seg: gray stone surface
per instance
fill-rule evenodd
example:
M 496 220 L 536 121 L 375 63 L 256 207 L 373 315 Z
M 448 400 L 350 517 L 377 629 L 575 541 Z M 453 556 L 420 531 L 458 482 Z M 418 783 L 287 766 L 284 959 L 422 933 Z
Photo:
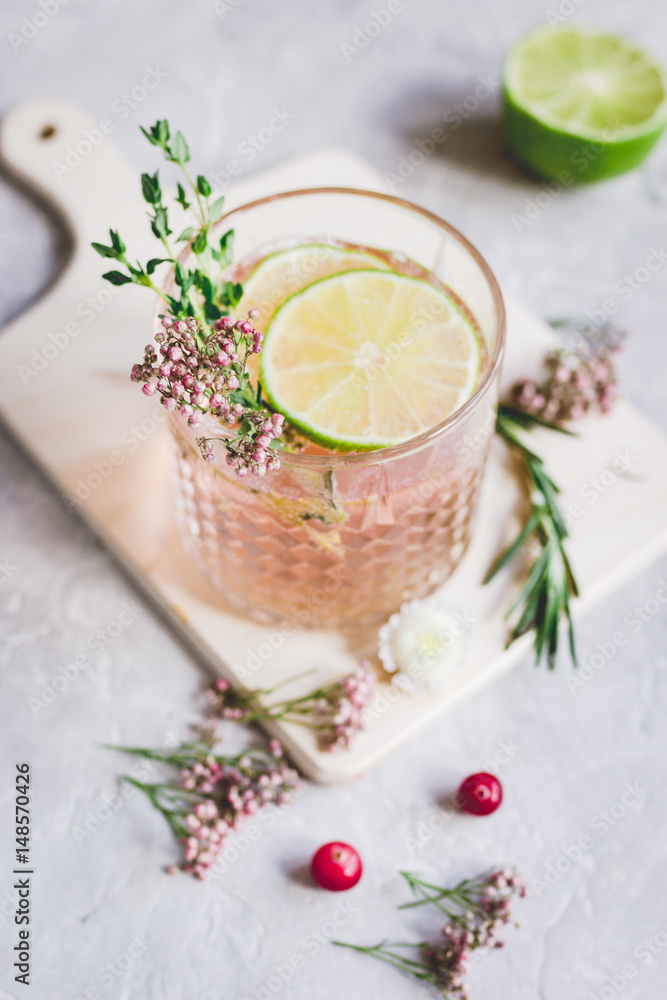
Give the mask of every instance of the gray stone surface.
M 358 943 L 423 935 L 439 925 L 425 913 L 399 918 L 397 868 L 411 867 L 448 881 L 498 862 L 516 863 L 535 884 L 505 951 L 486 956 L 470 975 L 475 1000 L 661 999 L 667 979 L 667 893 L 664 717 L 667 706 L 666 618 L 662 608 L 635 626 L 632 609 L 651 604 L 667 572 L 664 560 L 632 581 L 580 624 L 578 641 L 584 662 L 620 628 L 629 638 L 582 687 L 571 690 L 567 662 L 552 676 L 528 663 L 450 716 L 356 785 L 332 790 L 312 787 L 273 824 L 257 822 L 257 840 L 239 842 L 239 859 L 210 887 L 161 873 L 176 851 L 165 825 L 135 796 L 110 812 L 123 761 L 99 747 L 103 742 L 159 743 L 195 718 L 202 675 L 194 658 L 184 649 L 9 439 L 0 438 L 0 731 L 2 742 L 0 817 L 0 1000 L 28 995 L 37 1000 L 80 998 L 223 1000 L 276 996 L 292 1000 L 427 996 L 427 991 L 392 970 L 325 943 L 333 935 Z M 404 0 L 383 31 L 356 54 L 341 49 L 384 3 L 229 0 L 214 5 L 203 0 L 118 0 L 104 3 L 4 0 L 0 13 L 3 109 L 29 97 L 64 96 L 115 122 L 115 140 L 139 170 L 146 153 L 136 126 L 164 115 L 185 129 L 206 170 L 219 173 L 235 158 L 246 173 L 329 143 L 351 147 L 391 174 L 456 104 L 474 92 L 481 79 L 497 80 L 502 54 L 515 35 L 559 8 L 528 0 L 449 4 Z M 664 331 L 665 267 L 630 295 L 619 286 L 663 240 L 667 213 L 667 144 L 640 171 L 606 184 L 561 193 L 520 233 L 514 219 L 543 189 L 516 169 L 501 149 L 494 92 L 396 189 L 458 225 L 484 252 L 506 287 L 543 315 L 581 315 L 611 298 L 619 305 L 617 318 L 634 330 L 624 360 L 624 392 L 667 432 Z M 1 319 L 5 321 L 29 305 L 59 271 L 67 246 L 55 223 L 3 179 L 0 183 Z M 13 982 L 10 832 L 14 760 L 31 760 L 34 772 L 34 980 L 29 990 Z M 653 0 L 578 0 L 576 17 L 634 35 L 667 60 L 667 8 Z M 309 887 L 302 868 L 317 844 L 336 837 L 356 843 L 367 864 L 359 889 L 340 898 Z M 444 818 L 437 805 L 467 773 L 494 759 L 507 793 L 504 808 L 487 820 Z M 82 651 L 91 662 L 50 705 L 34 714 L 29 702 Z M 243 143 L 266 127 L 275 107 L 288 109 L 295 119 L 251 160 Z M 164 82 L 136 108 L 128 109 L 122 96 L 140 84 L 148 66 L 165 72 Z M 115 640 L 91 648 L 96 630 L 108 628 L 125 602 L 142 609 Z M 44 6 L 53 13 L 25 44 L 16 37 Z

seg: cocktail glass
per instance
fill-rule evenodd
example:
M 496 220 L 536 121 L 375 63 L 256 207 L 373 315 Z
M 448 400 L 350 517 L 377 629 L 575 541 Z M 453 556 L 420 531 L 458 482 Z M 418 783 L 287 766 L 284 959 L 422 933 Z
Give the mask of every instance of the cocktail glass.
M 234 608 L 262 622 L 288 622 L 303 626 L 341 629 L 374 626 L 382 622 L 406 600 L 424 597 L 441 585 L 455 569 L 469 544 L 482 476 L 494 427 L 505 334 L 504 306 L 497 282 L 480 253 L 454 228 L 430 212 L 392 196 L 345 188 L 320 188 L 280 193 L 231 210 L 218 224 L 221 232 L 234 228 L 234 260 L 228 274 L 236 281 L 265 256 L 289 247 L 329 244 L 386 251 L 449 293 L 473 323 L 482 347 L 481 371 L 473 395 L 450 417 L 418 436 L 393 446 L 357 453 L 335 453 L 315 446 L 302 453 L 282 453 L 280 470 L 239 479 L 225 462 L 225 448 L 219 446 L 214 464 L 203 461 L 196 443 L 198 436 L 223 436 L 230 431 L 209 416 L 195 431 L 179 414 L 169 414 L 179 523 L 184 546 L 213 588 Z M 304 258 L 302 284 L 307 283 L 308 257 Z M 360 369 L 360 377 L 372 379 L 373 369 Z

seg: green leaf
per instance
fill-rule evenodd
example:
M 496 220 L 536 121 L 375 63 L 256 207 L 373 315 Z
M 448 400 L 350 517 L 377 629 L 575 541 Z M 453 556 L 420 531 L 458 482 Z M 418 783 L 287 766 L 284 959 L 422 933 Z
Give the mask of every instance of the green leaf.
M 210 322 L 214 322 L 220 319 L 222 314 L 220 308 L 213 303 L 205 300 L 204 309 L 205 318 Z
M 572 660 L 575 667 L 578 667 L 578 660 L 575 641 L 573 622 L 569 602 L 566 598 L 565 605 L 565 610 L 568 626 L 568 633 L 569 647 Z
M 186 279 L 186 272 L 183 266 L 180 262 L 177 262 L 175 266 L 174 279 L 177 286 L 182 287 Z
M 157 267 L 162 263 L 166 262 L 170 262 L 173 258 L 153 258 L 148 261 L 146 267 L 146 271 L 148 275 L 152 275 Z
M 105 258 L 119 259 L 119 255 L 113 248 L 93 241 L 90 246 L 101 256 Z
M 113 285 L 120 286 L 128 283 L 132 283 L 133 279 L 129 276 L 115 270 L 103 274 L 102 277 Z
M 219 298 L 223 306 L 228 307 L 232 305 L 231 296 L 232 282 L 225 282 L 220 285 Z
M 548 558 L 549 554 L 547 549 L 543 549 L 538 558 L 533 565 L 522 590 L 510 607 L 507 613 L 508 617 L 517 609 L 530 593 L 532 589 L 540 585 L 542 575 L 547 566 Z
M 119 235 L 118 231 L 111 229 L 109 231 L 110 234 L 111 244 L 114 250 L 116 250 L 119 255 L 123 255 L 126 251 L 126 247 Z
M 212 222 L 217 222 L 223 210 L 225 199 L 224 195 L 214 201 L 210 207 L 209 211 L 209 215 Z
M 575 597 L 579 597 L 579 589 L 568 557 L 563 546 L 561 544 L 561 551 L 565 573 L 570 594 Z
M 168 217 L 166 208 L 162 205 L 156 207 L 155 217 L 151 226 L 153 233 L 159 238 L 165 238 L 171 234 L 171 231 L 168 224 Z
M 213 298 L 213 285 L 210 278 L 204 274 L 197 274 L 197 286 L 201 291 L 204 297 L 207 302 L 212 302 Z
M 206 198 L 210 197 L 211 191 L 211 186 L 207 180 L 203 175 L 198 175 L 197 180 L 197 189 L 199 194 Z
M 181 309 L 179 301 L 174 297 L 168 294 L 165 296 L 169 305 L 171 313 L 179 319 L 181 314 Z
M 152 126 L 148 130 L 140 126 L 141 131 L 151 144 L 165 148 L 168 142 L 170 134 L 169 126 L 167 120 L 159 120 Z
M 549 512 L 559 536 L 563 538 L 567 536 L 567 530 L 565 522 L 558 506 L 557 495 L 560 491 L 556 485 L 546 472 L 541 462 L 539 463 L 532 463 L 532 474 L 537 486 L 544 496 Z
M 196 272 L 188 272 L 179 261 L 175 266 L 175 282 L 182 290 L 183 295 L 187 293 L 191 287 L 195 284 L 197 276 Z
M 142 194 L 145 201 L 151 204 L 155 202 L 152 180 L 149 174 L 142 172 L 141 179 Z
M 178 194 L 176 200 L 183 208 L 185 211 L 190 207 L 190 203 L 188 202 L 186 197 L 186 193 L 182 185 L 179 182 L 177 185 Z
M 516 424 L 525 429 L 531 429 L 536 426 L 555 431 L 568 436 L 578 436 L 577 433 L 562 426 L 542 419 L 517 408 L 503 404 L 498 407 L 498 416 L 508 418 Z
M 535 590 L 525 596 L 525 603 L 520 617 L 513 631 L 513 637 L 517 638 L 531 629 L 535 627 L 538 616 L 541 596 L 540 592 Z M 507 613 L 504 617 L 508 617 Z
M 157 145 L 157 138 L 153 134 L 153 129 L 148 130 L 142 126 L 140 126 L 140 130 L 152 145 Z
M 220 238 L 220 247 L 221 253 L 220 260 L 223 267 L 227 265 L 232 261 L 234 232 L 233 230 L 229 230 Z
M 145 201 L 151 204 L 159 204 L 162 198 L 162 194 L 160 185 L 158 171 L 152 176 L 146 173 L 141 174 L 142 193 Z
M 178 163 L 182 165 L 188 162 L 190 158 L 190 154 L 188 146 L 184 137 L 179 130 L 175 135 L 171 148 L 172 156 Z
M 187 241 L 191 240 L 195 235 L 197 231 L 194 227 L 188 227 L 182 231 L 182 232 L 177 238 L 176 242 Z
M 491 581 L 503 567 L 509 563 L 517 554 L 537 527 L 538 519 L 534 513 L 529 518 L 514 541 L 501 554 L 488 572 L 483 582 L 487 583 Z
M 158 120 L 156 127 L 159 140 L 162 144 L 166 144 L 170 137 L 170 131 L 168 122 L 165 118 L 164 120 Z
M 496 432 L 508 442 L 519 450 L 524 456 L 540 462 L 539 456 L 528 448 L 517 433 L 517 430 L 525 429 L 514 421 L 503 414 L 499 413 L 497 417 L 496 426 Z
M 226 305 L 233 309 L 239 304 L 243 295 L 243 286 L 237 282 L 235 285 L 232 281 L 226 281 L 222 286 L 220 292 L 220 298 L 223 305 Z
M 202 254 L 207 248 L 207 233 L 203 231 L 198 233 L 196 238 L 192 244 L 192 249 L 195 254 L 198 255 Z

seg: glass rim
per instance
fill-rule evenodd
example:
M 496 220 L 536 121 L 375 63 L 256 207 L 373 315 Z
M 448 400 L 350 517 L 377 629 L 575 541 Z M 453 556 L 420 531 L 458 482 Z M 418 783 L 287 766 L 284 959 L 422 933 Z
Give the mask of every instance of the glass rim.
M 449 417 L 420 434 L 399 443 L 366 451 L 322 454 L 308 454 L 280 451 L 281 466 L 292 466 L 315 469 L 364 467 L 395 459 L 419 450 L 445 435 L 463 421 L 485 395 L 494 380 L 502 363 L 506 337 L 506 312 L 502 294 L 497 279 L 484 257 L 460 231 L 434 213 L 406 199 L 383 193 L 361 188 L 330 186 L 293 189 L 262 197 L 230 209 L 210 228 L 216 230 L 235 216 L 259 207 L 290 198 L 315 195 L 341 195 L 361 197 L 387 203 L 406 210 L 425 219 L 447 233 L 462 246 L 477 264 L 491 292 L 497 329 L 496 341 L 487 371 L 467 401 Z M 175 265 L 170 267 L 161 289 L 167 289 L 173 282 Z M 187 244 L 177 258 L 182 264 L 192 253 L 191 244 Z M 157 318 L 161 300 L 157 300 L 155 314 Z

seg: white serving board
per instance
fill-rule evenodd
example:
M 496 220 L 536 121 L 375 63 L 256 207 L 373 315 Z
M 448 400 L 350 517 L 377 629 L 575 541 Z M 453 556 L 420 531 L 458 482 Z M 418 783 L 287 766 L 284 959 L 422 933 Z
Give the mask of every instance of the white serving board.
M 150 337 L 153 300 L 148 291 L 131 286 L 115 290 L 100 278 L 101 260 L 89 247 L 90 240 L 104 240 L 109 226 L 117 227 L 135 256 L 154 255 L 137 176 L 106 136 L 68 173 L 54 170 L 54 160 L 64 164 L 68 146 L 76 147 L 95 124 L 82 110 L 55 100 L 23 104 L 5 117 L 0 132 L 0 154 L 7 168 L 56 209 L 73 235 L 73 253 L 59 279 L 30 310 L 12 323 L 0 336 L 0 413 L 22 444 L 67 498 L 84 497 L 76 508 L 139 585 L 211 668 L 235 682 L 239 668 L 259 664 L 248 685 L 265 688 L 313 667 L 316 673 L 294 686 L 294 693 L 304 693 L 322 679 L 339 676 L 363 654 L 375 654 L 376 635 L 347 636 L 314 631 L 286 635 L 242 619 L 224 607 L 183 553 L 175 531 L 167 440 L 161 409 L 129 383 L 128 372 Z M 635 409 L 621 401 L 611 417 L 586 419 L 577 440 L 543 432 L 533 437 L 564 492 L 563 505 L 580 504 L 571 528 L 570 554 L 583 591 L 574 613 L 582 612 L 667 549 L 667 442 Z M 495 442 L 484 484 L 474 540 L 461 566 L 442 590 L 451 604 L 473 617 L 466 661 L 439 694 L 412 697 L 382 683 L 371 725 L 350 751 L 333 755 L 320 752 L 309 730 L 273 724 L 296 764 L 313 779 L 329 784 L 361 775 L 457 703 L 507 671 L 527 654 L 530 636 L 505 651 L 506 627 L 502 617 L 517 581 L 509 572 L 485 589 L 479 585 L 491 561 L 516 530 L 519 491 L 502 444 Z M 325 149 L 238 183 L 228 193 L 228 207 L 272 192 L 308 186 L 333 185 L 382 189 L 380 175 L 350 152 Z M 509 338 L 504 377 L 506 384 L 535 368 L 552 335 L 546 326 L 515 303 L 508 302 Z M 618 456 L 628 455 L 625 471 L 618 465 Z M 80 482 L 95 483 L 86 496 Z M 602 476 L 603 491 L 591 483 Z

